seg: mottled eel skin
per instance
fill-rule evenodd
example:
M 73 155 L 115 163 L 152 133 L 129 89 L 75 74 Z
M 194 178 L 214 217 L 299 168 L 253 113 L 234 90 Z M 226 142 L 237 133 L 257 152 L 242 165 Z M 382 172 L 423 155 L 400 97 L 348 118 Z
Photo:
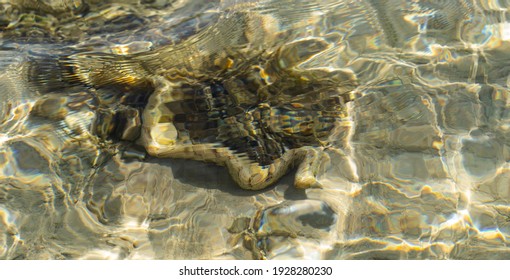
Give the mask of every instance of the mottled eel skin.
M 27 68 L 31 81 L 50 91 L 56 88 L 82 84 L 99 91 L 117 93 L 117 101 L 100 101 L 91 131 L 101 137 L 136 142 L 144 146 L 150 156 L 182 158 L 216 163 L 227 167 L 233 179 L 244 189 L 259 190 L 273 184 L 299 162 L 295 183 L 295 187 L 304 188 L 318 185 L 315 175 L 322 150 L 328 147 L 331 137 L 338 137 L 346 128 L 340 124 L 347 116 L 345 103 L 354 98 L 352 92 L 356 85 L 356 78 L 352 72 L 340 69 L 318 68 L 302 70 L 299 66 L 330 48 L 332 44 L 321 38 L 313 37 L 295 40 L 282 45 L 270 45 L 281 40 L 264 19 L 245 14 L 224 19 L 218 24 L 179 45 L 135 55 L 114 55 L 87 53 L 78 53 L 44 61 L 35 61 Z M 219 38 L 214 34 L 229 34 Z

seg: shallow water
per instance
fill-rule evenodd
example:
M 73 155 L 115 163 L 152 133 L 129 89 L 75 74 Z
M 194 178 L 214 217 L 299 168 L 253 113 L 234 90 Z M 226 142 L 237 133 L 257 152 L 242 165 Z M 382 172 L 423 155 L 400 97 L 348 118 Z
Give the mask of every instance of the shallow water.
M 0 5 L 0 259 L 464 259 L 508 259 L 510 230 L 510 91 L 510 41 L 509 2 L 504 0 L 412 1 L 172 1 L 59 1 L 3 0 Z M 328 43 L 328 49 L 297 65 L 299 70 L 322 69 L 347 71 L 355 75 L 354 100 L 344 105 L 347 115 L 342 121 L 343 133 L 330 136 L 331 145 L 316 158 L 316 178 L 321 187 L 302 189 L 294 187 L 295 168 L 268 189 L 253 191 L 240 189 L 223 167 L 201 161 L 147 156 L 141 147 L 129 148 L 90 132 L 97 114 L 94 96 L 100 96 L 105 103 L 117 104 L 108 83 L 133 85 L 144 70 L 156 75 L 169 69 L 183 69 L 191 74 L 214 75 L 208 62 L 221 57 L 224 51 L 238 48 L 246 61 L 257 59 L 259 50 L 274 52 L 281 47 L 308 38 L 318 38 Z M 72 55 L 72 71 L 82 71 L 78 80 L 69 81 L 55 72 L 55 58 Z

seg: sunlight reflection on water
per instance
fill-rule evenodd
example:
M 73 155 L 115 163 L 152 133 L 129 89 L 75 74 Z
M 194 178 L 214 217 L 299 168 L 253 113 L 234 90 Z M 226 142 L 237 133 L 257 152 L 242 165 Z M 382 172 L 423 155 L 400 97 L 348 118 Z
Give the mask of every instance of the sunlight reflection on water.
M 510 28 L 507 1 L 460 0 L 456 1 L 184 1 L 105 1 L 0 1 L 0 259 L 486 259 L 508 259 L 510 227 L 510 143 L 509 76 Z M 187 112 L 191 105 L 183 101 L 188 91 L 200 91 L 209 103 L 194 103 L 209 108 L 238 109 L 260 121 L 268 111 L 268 126 L 259 130 L 280 136 L 286 151 L 314 144 L 309 139 L 329 142 L 303 160 L 310 165 L 291 171 L 268 188 L 257 191 L 242 190 L 224 167 L 213 165 L 210 152 L 198 152 L 197 145 L 215 140 L 214 127 L 198 113 L 177 126 L 175 111 Z M 158 116 L 155 142 L 170 145 L 177 133 L 194 146 L 193 155 L 179 156 L 187 159 L 149 157 L 138 139 L 137 122 L 147 121 L 149 114 Z M 326 112 L 336 93 L 342 94 L 338 125 L 329 131 L 328 116 L 310 112 Z M 264 156 L 237 143 L 221 142 L 250 161 Z M 172 83 L 167 93 L 148 81 L 146 77 L 163 77 Z M 245 107 L 230 107 L 228 93 L 236 96 Z M 314 182 L 312 189 L 295 188 L 295 182 Z M 240 122 L 239 113 L 223 112 L 231 122 Z M 267 162 L 283 156 L 273 149 Z M 154 103 L 155 98 L 167 98 L 173 101 Z M 315 134 L 328 130 L 331 134 L 321 138 Z M 112 133 L 122 134 L 121 140 L 109 138 Z M 229 137 L 244 130 L 227 130 Z

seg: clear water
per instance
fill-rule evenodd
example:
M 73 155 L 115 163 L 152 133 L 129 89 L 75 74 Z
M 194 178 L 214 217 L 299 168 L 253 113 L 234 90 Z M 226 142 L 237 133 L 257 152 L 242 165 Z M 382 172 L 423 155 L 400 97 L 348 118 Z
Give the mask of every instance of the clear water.
M 3 0 L 0 5 L 0 259 L 458 259 L 509 259 L 510 226 L 510 39 L 509 2 L 504 0 L 266 1 L 101 1 L 89 0 L 59 1 Z M 281 46 L 308 38 L 319 38 L 329 43 L 329 48 L 299 65 L 299 69 L 340 69 L 353 72 L 359 82 L 352 91 L 357 97 L 347 104 L 346 134 L 316 160 L 319 188 L 299 189 L 294 187 L 294 169 L 267 190 L 251 191 L 240 189 L 223 167 L 199 161 L 145 156 L 143 151 L 120 152 L 117 143 L 99 139 L 88 132 L 96 113 L 89 97 L 95 86 L 71 85 L 59 79 L 51 67 L 32 74 L 27 65 L 34 61 L 53 61 L 55 57 L 74 54 L 79 67 L 94 73 L 103 67 L 118 79 L 138 75 L 130 63 L 106 64 L 132 56 L 153 73 L 172 68 L 204 71 L 203 63 L 243 44 L 243 55 L 256 57 L 256 50 L 276 51 Z M 75 104 L 75 109 L 65 111 L 57 104 Z M 54 98 L 47 107 L 40 105 L 48 97 Z M 111 70 L 110 65 L 124 66 L 121 70 Z M 46 117 L 37 116 L 42 109 Z

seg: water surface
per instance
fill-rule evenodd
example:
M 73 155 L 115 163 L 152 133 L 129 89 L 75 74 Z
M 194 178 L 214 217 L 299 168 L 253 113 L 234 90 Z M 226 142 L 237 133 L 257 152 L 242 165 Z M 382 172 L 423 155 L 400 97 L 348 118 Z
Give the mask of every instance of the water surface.
M 506 259 L 510 258 L 507 239 L 510 235 L 510 91 L 510 41 L 509 2 L 502 0 L 411 1 L 397 0 L 375 1 L 124 1 L 62 1 L 0 0 L 0 259 Z M 126 155 L 114 141 L 100 139 L 89 132 L 96 112 L 92 95 L 101 94 L 107 101 L 112 92 L 79 82 L 59 80 L 50 63 L 59 57 L 73 55 L 82 68 L 89 64 L 93 73 L 108 62 L 135 57 L 148 69 L 186 69 L 192 73 L 224 52 L 238 46 L 271 51 L 292 42 L 317 37 L 331 45 L 327 50 L 299 65 L 300 69 L 339 69 L 353 72 L 358 82 L 352 93 L 357 97 L 346 105 L 345 132 L 320 156 L 317 178 L 322 188 L 296 189 L 293 170 L 271 187 L 257 192 L 240 189 L 223 167 L 198 161 L 150 157 L 138 149 Z M 114 70 L 109 65 L 105 71 L 122 73 L 124 78 L 139 75 L 135 66 Z M 62 111 L 58 104 L 76 103 L 75 109 Z M 45 98 L 53 100 L 41 109 L 35 105 Z M 31 71 L 34 62 L 50 66 Z M 255 50 L 244 54 L 256 58 Z

